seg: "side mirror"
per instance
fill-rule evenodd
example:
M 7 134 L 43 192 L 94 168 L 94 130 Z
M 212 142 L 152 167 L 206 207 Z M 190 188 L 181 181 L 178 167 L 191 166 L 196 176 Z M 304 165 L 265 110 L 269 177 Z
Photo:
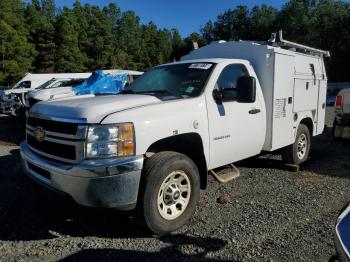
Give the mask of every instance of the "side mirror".
M 246 77 L 242 77 L 238 78 L 237 83 L 236 89 L 237 95 L 237 102 L 244 103 L 251 103 L 255 102 L 256 98 L 256 81 L 254 77 L 248 76 L 244 76 Z
M 212 94 L 214 99 L 217 104 L 222 104 L 223 100 L 223 94 L 220 90 L 216 89 L 214 89 Z

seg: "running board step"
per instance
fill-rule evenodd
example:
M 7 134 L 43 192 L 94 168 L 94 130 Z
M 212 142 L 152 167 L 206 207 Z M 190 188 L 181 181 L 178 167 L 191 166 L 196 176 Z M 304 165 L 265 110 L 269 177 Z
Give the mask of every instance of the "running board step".
M 218 168 L 214 170 L 210 170 L 210 173 L 221 183 L 226 183 L 239 177 L 240 176 L 240 172 L 239 171 L 233 164 L 230 164 L 223 167 Z

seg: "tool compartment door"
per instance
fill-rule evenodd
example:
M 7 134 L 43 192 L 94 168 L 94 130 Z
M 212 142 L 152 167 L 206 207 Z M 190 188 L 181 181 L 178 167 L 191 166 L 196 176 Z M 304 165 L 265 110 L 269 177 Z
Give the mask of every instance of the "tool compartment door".
M 292 101 L 293 91 L 294 63 L 294 57 L 289 55 L 281 54 L 276 54 L 275 61 L 274 86 L 273 109 L 273 114 L 271 115 L 273 124 L 272 129 L 272 150 L 275 150 L 291 144 L 294 142 L 293 125 Z
M 300 112 L 314 110 L 315 114 L 318 107 L 319 93 L 319 78 L 321 74 L 321 70 L 318 59 L 302 56 L 296 56 L 295 63 L 295 68 L 294 91 L 294 97 L 293 112 Z
M 294 101 L 293 112 L 300 112 L 305 111 L 314 110 L 317 108 L 318 100 L 318 80 L 315 84 L 313 78 L 311 77 L 304 76 L 304 78 L 295 78 L 294 81 Z

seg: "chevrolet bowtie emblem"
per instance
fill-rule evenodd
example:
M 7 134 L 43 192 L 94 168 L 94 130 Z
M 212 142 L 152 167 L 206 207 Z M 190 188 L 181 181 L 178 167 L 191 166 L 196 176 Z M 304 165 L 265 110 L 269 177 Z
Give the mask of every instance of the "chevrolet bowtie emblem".
M 40 142 L 44 140 L 45 136 L 45 132 L 43 131 L 41 127 L 39 127 L 35 130 L 34 131 L 34 136 L 36 139 L 36 140 Z

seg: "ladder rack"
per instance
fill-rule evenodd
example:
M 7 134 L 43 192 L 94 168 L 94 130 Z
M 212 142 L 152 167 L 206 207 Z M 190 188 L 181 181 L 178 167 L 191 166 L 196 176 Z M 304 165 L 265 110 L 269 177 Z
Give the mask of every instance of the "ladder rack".
M 272 33 L 272 35 L 268 42 L 270 45 L 288 48 L 294 48 L 301 51 L 301 52 L 313 55 L 319 55 L 327 57 L 330 57 L 330 52 L 319 49 L 314 48 L 304 45 L 285 40 L 283 38 L 283 34 L 282 30 L 280 30 L 277 35 L 276 33 Z

